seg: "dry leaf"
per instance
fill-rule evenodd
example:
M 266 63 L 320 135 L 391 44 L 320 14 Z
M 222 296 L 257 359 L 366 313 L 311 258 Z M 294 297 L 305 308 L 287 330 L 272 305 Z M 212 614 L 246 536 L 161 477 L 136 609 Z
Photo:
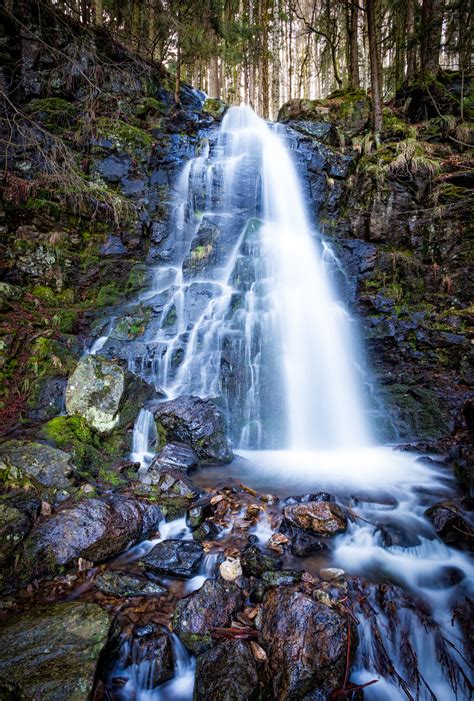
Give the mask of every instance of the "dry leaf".
M 251 640 L 250 643 L 249 643 L 255 660 L 259 662 L 263 662 L 267 660 L 267 655 L 264 649 L 254 641 Z

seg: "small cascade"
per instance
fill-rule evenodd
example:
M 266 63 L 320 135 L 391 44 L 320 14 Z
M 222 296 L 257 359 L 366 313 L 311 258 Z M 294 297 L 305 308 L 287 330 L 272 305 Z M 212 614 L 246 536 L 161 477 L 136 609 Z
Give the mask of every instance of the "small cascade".
M 185 590 L 186 594 L 193 592 L 201 588 L 201 587 L 207 579 L 214 579 L 216 575 L 216 569 L 219 557 L 219 553 L 207 553 L 203 558 L 197 574 L 185 583 Z
M 98 354 L 100 350 L 104 347 L 109 338 L 112 331 L 114 327 L 115 321 L 115 317 L 112 317 L 109 324 L 108 330 L 106 334 L 96 339 L 93 343 L 91 347 L 86 353 L 89 355 L 94 355 Z
M 157 433 L 156 426 L 153 414 L 146 408 L 141 408 L 134 425 L 132 440 L 132 451 L 129 458 L 134 462 L 139 462 L 142 469 L 146 469 L 151 462 L 154 456 L 154 446 L 156 445 Z
M 109 697 L 116 701 L 126 701 L 132 698 L 138 701 L 189 701 L 193 694 L 195 669 L 195 661 L 175 634 L 165 631 L 158 637 L 154 636 L 139 638 L 127 638 L 122 642 L 119 657 L 110 676 L 108 687 Z M 159 684 L 162 649 L 164 635 L 168 636 L 172 647 L 174 666 L 172 679 Z

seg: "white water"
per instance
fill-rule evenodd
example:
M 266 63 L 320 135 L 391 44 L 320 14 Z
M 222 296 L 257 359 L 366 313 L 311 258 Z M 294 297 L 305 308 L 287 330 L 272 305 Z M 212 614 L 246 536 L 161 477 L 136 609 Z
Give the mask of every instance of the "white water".
M 199 157 L 186 164 L 178 185 L 173 224 L 177 239 L 171 263 L 155 269 L 153 288 L 141 297 L 163 310 L 150 338 L 159 352 L 144 360 L 143 371 L 151 364 L 153 380 L 172 397 L 187 393 L 222 397 L 228 413 L 242 460 L 236 461 L 226 472 L 262 490 L 290 494 L 327 490 L 345 498 L 359 516 L 346 533 L 333 540 L 333 564 L 370 580 L 394 582 L 422 603 L 434 628 L 428 628 L 416 607 L 397 600 L 395 628 L 372 594 L 376 624 L 390 659 L 414 699 L 448 701 L 465 697 L 451 688 L 450 669 L 461 670 L 465 665 L 453 646 L 461 647 L 459 629 L 450 622 L 457 589 L 446 578 L 448 565 L 466 594 L 473 571 L 467 557 L 439 542 L 423 513 L 428 504 L 451 493 L 450 476 L 439 466 L 420 463 L 412 455 L 374 446 L 365 410 L 352 320 L 332 288 L 330 271 L 341 267 L 331 248 L 310 227 L 294 166 L 280 136 L 247 108 L 230 109 L 215 143 L 204 147 Z M 380 681 L 365 690 L 365 698 L 380 701 L 396 701 L 407 698 L 396 679 L 380 670 L 373 620 L 358 611 L 360 640 L 353 679 L 361 684 L 376 677 Z M 152 454 L 152 437 L 144 414 L 137 420 L 133 451 L 144 467 Z M 419 539 L 414 547 L 383 547 L 379 530 L 384 524 L 398 527 Z M 408 639 L 414 662 L 426 682 L 417 687 L 403 657 Z M 268 520 L 261 519 L 253 531 L 263 543 L 273 532 Z M 173 682 L 188 685 L 193 665 L 187 664 Z M 200 572 L 188 585 L 201 584 L 206 572 Z M 206 239 L 204 232 L 215 225 L 214 235 Z

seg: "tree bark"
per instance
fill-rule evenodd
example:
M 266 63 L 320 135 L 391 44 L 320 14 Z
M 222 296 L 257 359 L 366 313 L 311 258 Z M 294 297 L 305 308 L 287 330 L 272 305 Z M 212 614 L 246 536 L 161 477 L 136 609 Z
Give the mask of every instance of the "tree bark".
M 358 24 L 359 8 L 358 1 L 347 0 L 346 9 L 346 18 L 348 53 L 348 82 L 350 90 L 358 90 L 360 87 L 359 62 L 358 57 Z
M 369 44 L 370 66 L 371 87 L 372 97 L 373 126 L 376 146 L 378 146 L 380 141 L 380 135 L 382 128 L 382 106 L 381 101 L 382 87 L 380 83 L 380 77 L 381 75 L 379 49 L 377 39 L 378 32 L 376 23 L 377 19 L 377 9 L 376 4 L 377 0 L 366 0 L 366 6 L 367 28 Z
M 432 74 L 436 73 L 439 67 L 439 55 L 440 51 L 444 3 L 443 0 L 423 0 L 421 18 L 421 71 L 425 74 Z
M 407 70 L 406 71 L 406 76 L 409 80 L 413 78 L 416 72 L 416 49 L 415 26 L 415 0 L 407 0 L 406 9 L 406 24 L 405 31 L 407 44 L 406 57 Z
M 217 55 L 213 55 L 210 60 L 209 77 L 209 96 L 213 98 L 220 98 L 220 83 L 219 66 L 218 59 Z
M 281 46 L 280 0 L 274 0 L 273 5 L 272 43 L 272 118 L 276 120 L 280 106 L 280 84 L 281 62 L 280 56 Z

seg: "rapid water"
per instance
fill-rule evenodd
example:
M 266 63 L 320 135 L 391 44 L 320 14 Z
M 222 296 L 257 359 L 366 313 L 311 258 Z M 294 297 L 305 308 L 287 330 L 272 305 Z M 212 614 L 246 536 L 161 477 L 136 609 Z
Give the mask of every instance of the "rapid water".
M 342 269 L 329 244 L 318 236 L 307 215 L 297 173 L 282 136 L 245 106 L 228 111 L 218 134 L 202 143 L 200 154 L 186 164 L 177 185 L 172 220 L 172 242 L 165 262 L 153 270 L 153 286 L 141 296 L 142 304 L 151 306 L 154 316 L 144 340 L 148 348 L 137 367 L 132 356 L 131 367 L 156 383 L 169 397 L 190 394 L 218 398 L 225 410 L 239 457 L 225 472 L 264 492 L 288 495 L 327 490 L 353 510 L 354 518 L 347 532 L 331 541 L 330 563 L 370 582 L 356 601 L 360 640 L 352 680 L 362 684 L 375 678 L 380 681 L 364 690 L 364 698 L 376 701 L 399 701 L 406 698 L 424 701 L 447 701 L 468 698 L 460 627 L 453 613 L 459 599 L 468 594 L 473 567 L 465 555 L 445 546 L 437 537 L 423 513 L 430 504 L 453 493 L 452 476 L 439 465 L 423 464 L 415 456 L 375 445 L 369 425 L 352 319 L 333 286 L 333 272 Z M 170 685 L 153 691 L 146 680 L 133 686 L 139 699 L 192 698 L 193 659 L 186 658 Z M 150 412 L 143 408 L 135 425 L 132 456 L 145 470 L 154 452 L 155 434 Z M 189 593 L 215 572 L 215 555 L 208 555 L 197 575 L 186 586 Z M 183 520 L 160 527 L 160 540 L 166 537 L 192 537 Z M 264 515 L 253 531 L 262 544 L 272 533 L 271 521 Z M 389 545 L 382 535 L 392 528 L 410 537 L 400 545 Z M 149 550 L 156 541 L 147 541 L 128 554 L 133 560 Z M 212 472 L 202 471 L 202 479 L 212 480 Z
M 338 260 L 309 224 L 294 164 L 280 136 L 248 107 L 230 108 L 214 141 L 203 144 L 201 154 L 186 165 L 179 180 L 173 216 L 174 246 L 170 263 L 155 269 L 152 289 L 141 298 L 161 311 L 150 339 L 152 350 L 143 362 L 142 372 L 151 367 L 153 380 L 170 398 L 189 393 L 221 398 L 232 420 L 234 443 L 244 448 L 306 449 L 365 446 L 371 442 L 357 366 L 351 317 L 332 289 L 331 272 Z

